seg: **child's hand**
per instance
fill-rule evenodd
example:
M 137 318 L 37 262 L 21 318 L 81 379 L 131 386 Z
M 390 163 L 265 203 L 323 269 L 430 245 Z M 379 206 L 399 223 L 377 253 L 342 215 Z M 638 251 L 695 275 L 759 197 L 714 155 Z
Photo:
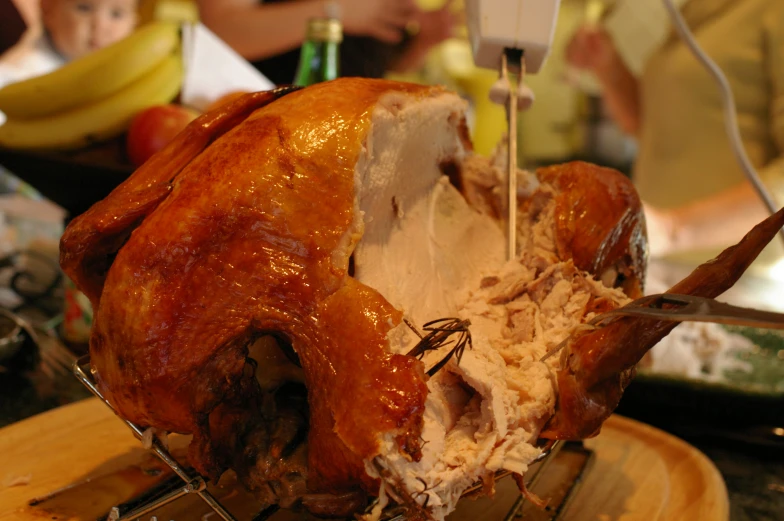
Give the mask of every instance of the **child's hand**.
M 414 19 L 417 9 L 413 0 L 340 0 L 339 4 L 344 32 L 350 34 L 371 36 L 389 43 L 397 43 L 402 39 L 404 30 L 408 23 Z
M 415 19 L 419 27 L 417 38 L 423 46 L 428 48 L 436 45 L 453 36 L 454 29 L 458 22 L 458 17 L 453 13 L 452 8 L 453 0 L 447 0 L 445 4 L 439 9 L 426 11 L 419 11 Z

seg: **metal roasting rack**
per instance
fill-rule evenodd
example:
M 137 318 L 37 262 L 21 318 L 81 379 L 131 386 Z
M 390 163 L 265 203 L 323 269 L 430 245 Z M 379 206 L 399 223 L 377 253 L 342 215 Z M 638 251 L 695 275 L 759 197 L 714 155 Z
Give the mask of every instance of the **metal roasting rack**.
M 183 468 L 157 438 L 153 435 L 151 449 L 180 479 L 182 485 L 159 496 L 140 501 L 133 501 L 134 508 L 126 512 L 122 512 L 119 506 L 112 507 L 105 521 L 127 521 L 136 520 L 146 515 L 150 515 L 158 509 L 178 499 L 191 494 L 197 494 L 223 521 L 238 521 L 207 489 L 207 480 L 197 472 Z M 89 355 L 85 355 L 74 362 L 73 371 L 78 380 L 108 407 L 127 425 L 137 439 L 142 440 L 145 430 L 136 424 L 120 417 L 98 388 L 94 379 Z M 540 463 L 526 475 L 529 479 L 529 488 L 536 484 L 543 471 L 560 449 L 561 443 L 556 441 L 544 447 L 544 452 L 531 464 Z M 479 492 L 484 485 L 476 483 L 463 492 L 463 497 Z M 521 494 L 507 518 L 514 517 L 514 513 L 519 511 L 525 499 Z M 385 521 L 406 521 L 405 513 L 381 518 Z M 500 471 L 495 476 L 496 480 L 503 478 L 512 473 L 507 471 Z M 158 519 L 153 516 L 151 521 Z
M 119 507 L 113 507 L 106 521 L 126 521 L 133 520 L 150 513 L 163 506 L 189 494 L 197 494 L 223 521 L 238 521 L 206 488 L 206 481 L 200 474 L 186 471 L 172 456 L 159 440 L 153 436 L 151 449 L 185 483 L 182 487 L 166 494 L 126 513 L 121 513 Z M 92 375 L 92 369 L 87 369 L 90 365 L 89 355 L 85 355 L 74 363 L 73 370 L 76 376 L 94 395 L 100 399 L 116 414 L 115 410 L 98 389 Z M 131 430 L 136 438 L 141 441 L 145 430 L 133 423 L 118 416 Z

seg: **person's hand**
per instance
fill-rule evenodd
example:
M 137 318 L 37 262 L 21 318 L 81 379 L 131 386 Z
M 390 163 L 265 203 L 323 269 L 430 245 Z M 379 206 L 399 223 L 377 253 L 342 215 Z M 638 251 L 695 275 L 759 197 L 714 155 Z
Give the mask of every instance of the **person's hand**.
M 614 45 L 609 35 L 600 27 L 586 25 L 579 28 L 572 37 L 567 46 L 566 53 L 566 61 L 574 67 L 583 70 L 595 71 L 606 69 L 610 67 L 617 55 Z
M 414 0 L 338 0 L 344 32 L 356 35 L 371 36 L 388 43 L 396 43 L 400 42 L 407 24 L 414 20 L 417 10 Z
M 452 5 L 455 0 L 447 0 L 443 6 L 438 9 L 425 11 L 419 10 L 414 18 L 418 26 L 417 39 L 423 47 L 428 48 L 434 47 L 447 39 L 452 37 L 454 33 L 454 29 L 458 22 L 458 18 L 452 10 Z

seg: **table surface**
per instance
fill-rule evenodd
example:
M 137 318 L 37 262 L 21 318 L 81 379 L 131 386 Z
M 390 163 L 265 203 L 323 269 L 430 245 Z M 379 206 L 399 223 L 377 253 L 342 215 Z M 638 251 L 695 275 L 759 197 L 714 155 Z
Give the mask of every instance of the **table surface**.
M 726 484 L 730 503 L 730 520 L 735 521 L 781 521 L 784 517 L 784 442 L 777 444 L 762 444 L 732 438 L 732 433 L 723 432 L 711 426 L 689 424 L 681 418 L 667 418 L 666 411 L 643 411 L 627 410 L 623 402 L 618 412 L 658 427 L 687 441 L 708 456 L 720 471 Z M 40 377 L 25 378 L 0 372 L 0 427 L 64 404 L 86 398 L 90 395 L 72 375 L 64 375 L 55 383 Z
M 103 518 L 111 507 L 135 497 L 172 475 L 165 465 L 143 449 L 131 433 L 100 400 L 93 398 L 62 407 L 0 429 L 0 454 L 5 454 L 5 465 L 0 474 L 0 483 L 13 483 L 17 486 L 0 487 L 0 520 L 29 521 L 48 519 L 87 521 Z M 658 429 L 614 414 L 605 422 L 600 435 L 585 442 L 584 447 L 577 444 L 564 444 L 546 464 L 540 479 L 531 489 L 559 505 L 564 493 L 563 483 L 571 483 L 576 472 L 581 475 L 569 505 L 559 518 L 563 521 L 591 521 L 604 518 L 630 521 L 727 521 L 729 509 L 726 487 L 717 469 L 706 456 L 687 443 Z M 452 521 L 473 521 L 477 519 L 505 519 L 520 494 L 513 479 L 499 480 L 496 497 L 462 502 L 448 518 Z M 262 506 L 231 484 L 210 486 L 211 491 L 239 519 L 249 519 Z M 209 508 L 192 496 L 155 511 L 159 519 L 201 519 Z M 169 437 L 170 449 L 182 463 L 188 437 Z M 278 521 L 303 521 L 312 517 L 282 510 L 271 518 Z M 523 512 L 523 519 L 540 519 L 543 512 L 529 505 Z

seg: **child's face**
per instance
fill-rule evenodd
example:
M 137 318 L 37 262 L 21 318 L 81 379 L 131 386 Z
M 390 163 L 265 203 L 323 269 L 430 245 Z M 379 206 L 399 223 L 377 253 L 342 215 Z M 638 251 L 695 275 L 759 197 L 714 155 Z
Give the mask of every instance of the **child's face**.
M 51 37 L 53 44 L 58 52 L 68 59 L 75 59 L 101 48 L 105 47 L 129 35 L 137 24 L 137 0 L 41 0 L 43 22 Z

